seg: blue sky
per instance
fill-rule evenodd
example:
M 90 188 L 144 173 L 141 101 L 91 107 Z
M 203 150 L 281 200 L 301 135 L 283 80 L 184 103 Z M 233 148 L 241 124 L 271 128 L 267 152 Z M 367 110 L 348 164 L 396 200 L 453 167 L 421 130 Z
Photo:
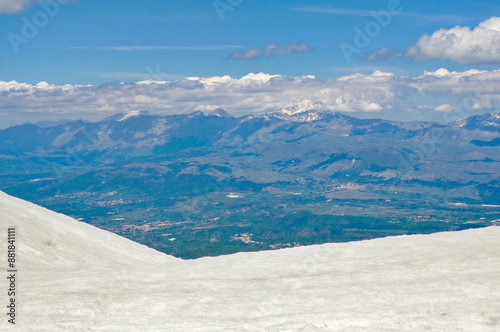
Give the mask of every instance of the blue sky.
M 7 38 L 1 38 L 1 76 L 4 81 L 15 80 L 30 83 L 45 81 L 55 84 L 97 84 L 112 80 L 125 80 L 147 74 L 146 67 L 160 66 L 162 71 L 173 76 L 205 76 L 227 75 L 239 77 L 254 71 L 292 76 L 311 75 L 326 77 L 359 71 L 370 72 L 375 68 L 386 69 L 405 74 L 415 74 L 444 67 L 455 70 L 467 68 L 493 68 L 487 65 L 460 65 L 440 61 L 417 62 L 406 59 L 377 63 L 362 60 L 362 56 L 353 55 L 351 64 L 347 62 L 339 46 L 343 42 L 352 43 L 356 26 L 362 28 L 372 19 L 369 12 L 386 10 L 388 1 L 268 1 L 242 0 L 240 5 L 232 6 L 225 0 L 220 1 L 234 10 L 221 11 L 224 21 L 221 20 L 212 1 L 121 0 L 117 1 L 84 0 L 60 6 L 58 14 L 48 22 L 30 42 L 19 46 L 19 53 L 15 54 Z M 362 54 L 385 47 L 403 49 L 423 35 L 441 28 L 450 28 L 456 25 L 474 26 L 491 16 L 491 12 L 500 12 L 500 4 L 490 1 L 474 2 L 473 1 L 400 1 L 401 13 L 394 15 L 389 25 L 363 50 Z M 227 55 L 240 48 L 261 48 L 272 42 L 282 44 L 307 43 L 313 50 L 299 54 L 256 59 L 251 61 L 228 60 Z M 21 32 L 23 25 L 22 17 L 31 18 L 42 8 L 35 3 L 30 10 L 17 14 L 1 16 L 3 27 L 12 32 Z M 99 48 L 119 46 L 191 47 L 206 46 L 227 46 L 208 50 L 159 49 L 120 51 Z
M 125 0 L 58 0 L 42 1 L 47 9 L 58 7 L 55 15 L 46 15 L 47 11 L 39 2 L 31 0 L 4 0 L 0 5 L 2 36 L 0 40 L 0 81 L 8 82 L 13 81 L 34 85 L 42 81 L 58 86 L 67 84 L 99 86 L 111 81 L 126 82 L 150 78 L 169 81 L 179 80 L 185 77 L 208 77 L 229 75 L 233 78 L 240 78 L 250 73 L 261 73 L 291 77 L 313 75 L 318 79 L 331 79 L 358 73 L 369 75 L 375 71 L 389 72 L 399 77 L 415 77 L 444 68 L 451 72 L 466 72 L 472 69 L 494 72 L 500 66 L 494 51 L 474 59 L 465 54 L 447 55 L 430 41 L 417 51 L 409 51 L 425 35 L 429 36 L 441 29 L 451 29 L 456 26 L 473 28 L 500 12 L 500 4 L 495 1 L 474 2 L 457 0 L 426 1 L 298 1 L 212 0 L 180 1 L 148 0 L 139 1 Z M 423 94 L 410 98 L 426 107 L 437 107 L 451 102 L 433 100 Z M 28 112 L 27 108 L 10 100 L 3 103 L 0 99 L 0 108 Z M 366 33 L 370 27 L 374 29 L 369 36 L 356 44 L 356 36 L 360 30 Z M 382 11 L 391 15 L 382 24 L 373 15 Z M 40 27 L 26 35 L 26 25 L 37 23 Z M 351 46 L 358 51 L 346 57 L 346 48 Z M 413 116 L 399 114 L 399 118 L 413 120 Z M 494 36 L 484 45 L 491 45 L 496 41 Z M 345 109 L 349 111 L 363 113 L 363 109 Z M 492 110 L 491 100 L 488 105 L 484 110 Z M 249 105 L 247 112 L 255 110 Z M 266 108 L 257 106 L 258 112 Z M 234 112 L 245 113 L 241 108 Z

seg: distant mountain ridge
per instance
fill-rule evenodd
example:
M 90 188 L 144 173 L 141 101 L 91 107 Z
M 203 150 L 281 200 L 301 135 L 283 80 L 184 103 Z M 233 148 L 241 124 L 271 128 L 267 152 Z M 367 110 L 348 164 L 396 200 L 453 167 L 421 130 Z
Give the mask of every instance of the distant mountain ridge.
M 500 217 L 496 206 L 500 206 L 500 173 L 499 114 L 485 114 L 447 123 L 423 122 L 402 122 L 379 119 L 360 119 L 341 113 L 311 110 L 304 104 L 304 111 L 265 113 L 233 117 L 220 108 L 206 115 L 202 112 L 162 116 L 149 114 L 143 111 L 114 115 L 98 122 L 72 121 L 45 127 L 28 124 L 0 130 L 0 189 L 150 245 L 165 252 L 186 257 L 316 243 L 353 240 L 387 235 L 437 231 L 489 225 Z
M 473 116 L 463 119 L 452 122 L 453 124 L 457 125 L 462 128 L 473 130 L 482 130 L 496 132 L 500 132 L 500 113 L 495 114 L 491 113 L 485 113 L 487 114 Z
M 441 128 L 477 130 L 488 132 L 500 132 L 500 113 L 474 116 L 444 124 L 429 122 L 414 122 L 408 123 L 378 119 L 358 119 L 342 113 L 308 110 L 290 114 L 281 112 L 254 114 L 236 118 L 230 115 L 222 109 L 217 109 L 205 115 L 199 111 L 188 114 L 163 116 L 151 115 L 146 111 L 116 114 L 98 122 L 93 123 L 81 121 L 45 122 L 39 125 L 33 124 L 27 124 L 11 127 L 0 131 L 0 151 L 15 151 L 19 149 L 46 149 L 62 147 L 66 144 L 71 145 L 79 144 L 83 141 L 94 141 L 88 135 L 110 135 L 111 142 L 124 139 L 130 143 L 135 139 L 136 143 L 149 141 L 152 146 L 159 145 L 158 140 L 163 143 L 168 137 L 191 136 L 206 136 L 207 142 L 226 137 L 232 138 L 233 133 L 244 139 L 265 127 L 272 128 L 276 126 L 296 126 L 301 123 L 326 123 L 344 127 L 343 134 L 356 135 L 378 132 L 385 132 L 410 131 L 410 129 Z M 220 136 L 213 136 L 210 130 L 217 130 Z M 126 135 L 134 132 L 134 136 Z M 309 130 L 319 129 L 314 127 Z

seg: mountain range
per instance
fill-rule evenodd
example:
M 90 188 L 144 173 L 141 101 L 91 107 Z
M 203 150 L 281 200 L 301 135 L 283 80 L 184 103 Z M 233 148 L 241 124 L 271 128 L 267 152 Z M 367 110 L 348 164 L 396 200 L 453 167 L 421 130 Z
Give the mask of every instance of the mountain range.
M 202 112 L 164 116 L 153 115 L 145 111 L 114 115 L 98 122 L 73 121 L 22 125 L 0 130 L 0 186 L 1 190 L 130 238 L 167 253 L 181 257 L 190 258 L 249 250 L 273 249 L 317 243 L 349 241 L 401 234 L 425 233 L 491 225 L 500 219 L 500 137 L 500 114 L 485 114 L 447 123 L 425 122 L 398 122 L 379 119 L 358 119 L 342 113 L 301 110 L 256 114 L 235 118 L 220 108 L 206 115 Z

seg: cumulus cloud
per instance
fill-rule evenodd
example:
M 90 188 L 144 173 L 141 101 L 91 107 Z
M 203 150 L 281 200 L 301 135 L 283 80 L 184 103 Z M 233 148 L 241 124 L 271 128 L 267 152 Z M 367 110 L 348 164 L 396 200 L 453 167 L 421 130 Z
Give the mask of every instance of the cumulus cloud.
M 415 44 L 408 47 L 406 51 L 402 52 L 395 50 L 389 51 L 388 48 L 384 48 L 367 55 L 364 59 L 375 61 L 385 61 L 403 57 L 410 58 L 417 61 L 430 60 L 445 60 L 452 61 L 462 64 L 500 64 L 500 17 L 493 17 L 482 22 L 475 28 L 457 26 L 450 29 L 441 29 L 435 32 L 431 35 L 423 35 Z
M 482 99 L 475 102 L 473 103 L 472 108 L 474 110 L 480 110 L 491 111 L 495 109 L 492 105 L 492 100 L 490 99 Z
M 466 27 L 457 26 L 449 30 L 441 29 L 435 32 L 430 36 L 426 35 L 422 36 L 417 43 L 409 48 L 406 53 L 406 56 L 418 60 L 450 60 L 462 64 L 485 63 L 492 63 L 496 64 L 500 63 L 500 17 L 493 17 L 481 23 L 473 29 Z
M 297 104 L 303 108 L 301 102 L 306 101 L 318 110 L 363 113 L 376 113 L 378 117 L 409 119 L 411 111 L 427 119 L 444 120 L 469 116 L 475 111 L 498 110 L 500 103 L 500 70 L 492 71 L 471 70 L 462 72 L 450 72 L 444 68 L 415 77 L 399 76 L 386 72 L 376 71 L 368 75 L 358 74 L 326 79 L 309 76 L 293 77 L 260 73 L 237 78 L 226 76 L 184 78 L 173 81 L 160 81 L 152 79 L 136 82 L 108 83 L 97 86 L 87 85 L 53 85 L 43 82 L 33 85 L 15 82 L 0 82 L 0 111 L 3 123 L 9 123 L 11 117 L 23 115 L 30 120 L 39 117 L 47 117 L 52 114 L 59 118 L 76 118 L 103 117 L 119 112 L 146 110 L 159 114 L 189 113 L 197 110 L 208 111 L 221 107 L 236 115 L 283 110 Z
M 232 53 L 228 57 L 229 59 L 234 60 L 252 60 L 258 58 L 275 56 L 276 55 L 283 55 L 296 54 L 311 50 L 312 48 L 306 43 L 294 43 L 286 45 L 280 45 L 277 43 L 268 43 L 265 48 L 256 48 L 245 50 L 242 49 Z
M 27 9 L 33 5 L 38 0 L 0 0 L 0 14 L 8 14 L 19 13 Z
M 454 107 L 452 105 L 448 104 L 444 104 L 434 107 L 434 110 L 437 112 L 450 112 L 454 110 Z

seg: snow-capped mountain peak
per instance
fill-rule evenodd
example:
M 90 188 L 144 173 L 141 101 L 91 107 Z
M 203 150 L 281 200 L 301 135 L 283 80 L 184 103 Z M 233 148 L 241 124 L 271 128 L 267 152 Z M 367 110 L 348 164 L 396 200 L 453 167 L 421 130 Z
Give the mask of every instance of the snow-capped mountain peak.
M 292 115 L 316 109 L 318 105 L 314 104 L 311 100 L 304 100 L 300 102 L 295 104 L 291 104 L 281 111 L 283 113 L 290 115 Z
M 207 116 L 227 117 L 232 118 L 233 116 L 227 113 L 224 109 L 220 108 L 218 108 L 208 113 Z
M 145 110 L 142 110 L 138 111 L 130 111 L 130 112 L 126 114 L 117 121 L 124 121 L 132 117 L 140 116 L 145 115 L 149 115 L 150 113 L 149 111 Z
M 500 113 L 486 113 L 479 115 L 473 116 L 461 119 L 452 122 L 454 125 L 464 129 L 474 130 L 479 129 L 477 130 L 491 131 L 496 132 L 500 131 Z

